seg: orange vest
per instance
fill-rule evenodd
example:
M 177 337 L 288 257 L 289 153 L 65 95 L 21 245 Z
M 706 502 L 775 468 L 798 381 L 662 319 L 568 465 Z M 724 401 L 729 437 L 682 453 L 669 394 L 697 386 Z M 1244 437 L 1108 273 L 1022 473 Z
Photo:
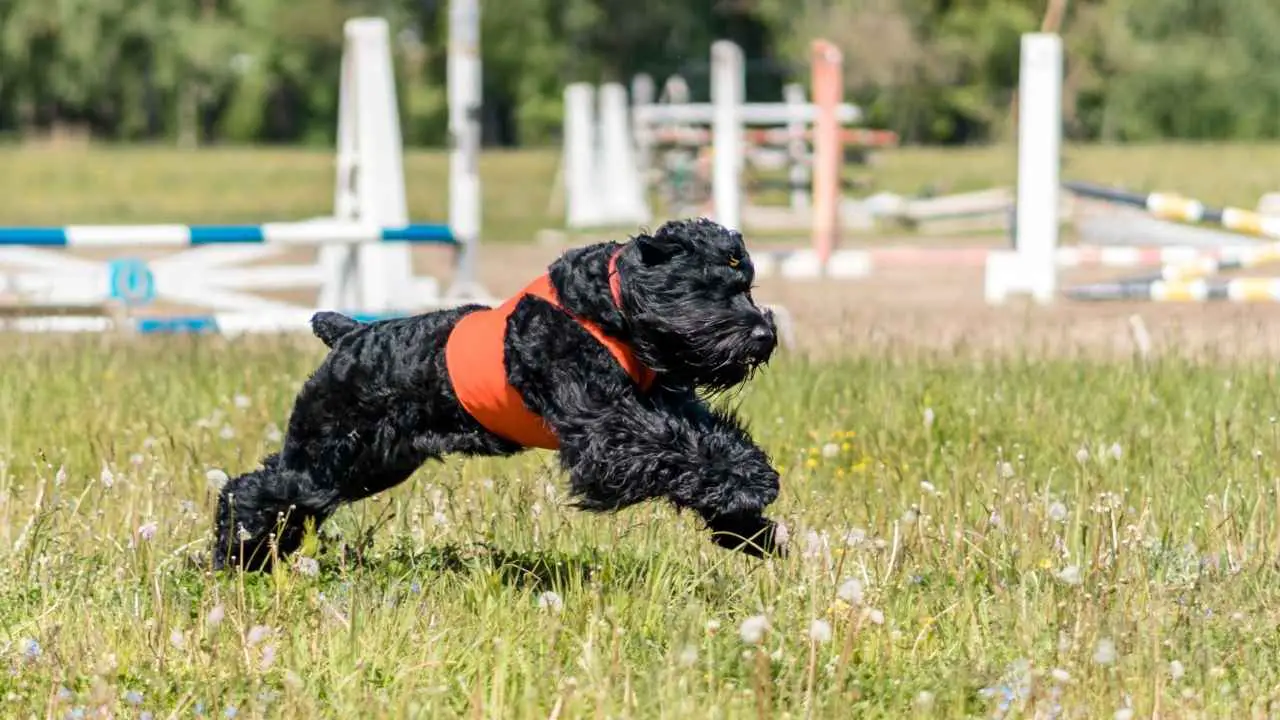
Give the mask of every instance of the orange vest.
M 507 379 L 504 354 L 504 342 L 507 320 L 523 296 L 532 295 L 562 308 L 548 275 L 543 274 L 499 307 L 472 312 L 460 319 L 446 341 L 445 351 L 447 371 L 460 404 L 481 425 L 492 433 L 525 447 L 557 449 L 560 441 L 543 420 L 527 408 L 518 392 Z M 654 380 L 654 373 L 642 364 L 627 344 L 605 334 L 599 326 L 589 320 L 573 315 L 574 319 L 603 345 L 641 389 L 647 391 Z M 621 304 L 615 252 L 609 263 L 610 289 L 616 306 Z

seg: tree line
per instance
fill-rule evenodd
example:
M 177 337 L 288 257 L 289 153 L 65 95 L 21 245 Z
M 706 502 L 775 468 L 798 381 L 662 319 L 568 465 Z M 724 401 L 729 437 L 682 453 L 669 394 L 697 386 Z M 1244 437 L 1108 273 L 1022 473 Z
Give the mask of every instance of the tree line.
M 405 140 L 415 146 L 446 142 L 446 73 L 448 0 L 3 0 L 0 4 L 0 134 L 11 138 L 64 130 L 119 141 L 326 143 L 334 141 L 343 20 L 358 15 L 380 15 L 390 20 Z M 748 100 L 780 100 L 783 83 L 807 80 L 808 43 L 820 35 L 844 50 L 847 95 L 868 110 L 871 125 L 896 130 L 907 142 L 950 144 L 990 141 L 1008 132 L 1021 35 L 1045 24 L 1046 0 L 483 0 L 484 129 L 489 144 L 538 145 L 559 139 L 563 87 L 571 81 L 624 81 L 643 71 L 659 81 L 676 72 L 687 78 L 695 97 L 707 98 L 709 43 L 723 37 L 742 44 L 748 60 Z M 1068 53 L 1064 107 L 1068 136 L 1082 140 L 1267 139 L 1280 135 L 1280 5 L 1268 0 L 1071 0 L 1059 22 Z

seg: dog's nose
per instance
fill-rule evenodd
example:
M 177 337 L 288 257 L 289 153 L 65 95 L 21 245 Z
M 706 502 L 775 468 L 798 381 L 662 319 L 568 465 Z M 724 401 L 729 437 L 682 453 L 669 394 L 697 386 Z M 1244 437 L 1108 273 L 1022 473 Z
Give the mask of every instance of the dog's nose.
M 749 336 L 751 341 L 759 347 L 770 347 L 776 342 L 776 332 L 772 326 L 768 324 L 760 324 L 752 329 Z

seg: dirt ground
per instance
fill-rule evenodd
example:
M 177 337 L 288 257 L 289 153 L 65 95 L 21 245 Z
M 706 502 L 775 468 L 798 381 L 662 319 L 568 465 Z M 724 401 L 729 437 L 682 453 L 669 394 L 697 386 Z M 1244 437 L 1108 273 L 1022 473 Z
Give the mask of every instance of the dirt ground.
M 1085 303 L 1062 299 L 1046 307 L 1020 300 L 992 308 L 983 301 L 983 267 L 974 266 L 878 268 L 865 279 L 804 281 L 763 278 L 758 281 L 757 301 L 783 307 L 792 320 L 796 348 L 817 355 L 875 350 L 1005 353 L 1131 357 L 1140 352 L 1144 329 L 1151 357 L 1167 352 L 1198 357 L 1239 358 L 1280 357 L 1280 304 L 1111 302 Z M 566 248 L 561 245 L 505 245 L 483 247 L 479 275 L 487 290 L 500 298 L 512 293 Z M 1133 269 L 1092 269 L 1067 270 L 1060 274 L 1060 286 L 1137 274 Z M 420 270 L 448 276 L 448 257 L 428 249 L 415 261 Z

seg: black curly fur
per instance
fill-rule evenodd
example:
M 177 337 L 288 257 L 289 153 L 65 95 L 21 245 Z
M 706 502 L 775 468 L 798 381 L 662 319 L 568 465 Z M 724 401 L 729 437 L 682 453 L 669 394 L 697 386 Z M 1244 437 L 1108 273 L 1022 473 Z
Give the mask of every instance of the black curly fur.
M 659 497 L 702 516 L 717 544 L 756 556 L 782 552 L 763 510 L 777 498 L 780 477 L 733 412 L 711 408 L 697 391 L 722 391 L 742 383 L 770 357 L 778 341 L 773 317 L 752 300 L 753 269 L 740 235 L 708 220 L 672 221 L 625 244 L 601 243 L 569 251 L 550 266 L 549 274 L 563 309 L 538 298 L 524 296 L 508 320 L 504 351 L 508 378 L 530 409 L 545 419 L 560 441 L 559 457 L 577 506 L 590 511 L 613 511 Z M 332 350 L 297 395 L 282 450 L 266 458 L 262 468 L 230 480 L 220 493 L 216 521 L 214 566 L 268 567 L 272 542 L 279 557 L 298 549 L 308 520 L 318 526 L 342 504 L 359 500 L 402 483 L 426 461 L 451 453 L 506 456 L 524 449 L 488 431 L 461 409 L 445 366 L 445 341 L 459 318 L 484 306 L 471 305 L 400 319 L 365 324 L 331 311 L 315 315 L 312 330 Z M 625 341 L 658 377 L 652 389 L 642 392 L 615 360 L 569 313 L 594 321 L 608 334 Z M 609 288 L 608 260 L 619 249 L 621 304 L 616 306 Z

